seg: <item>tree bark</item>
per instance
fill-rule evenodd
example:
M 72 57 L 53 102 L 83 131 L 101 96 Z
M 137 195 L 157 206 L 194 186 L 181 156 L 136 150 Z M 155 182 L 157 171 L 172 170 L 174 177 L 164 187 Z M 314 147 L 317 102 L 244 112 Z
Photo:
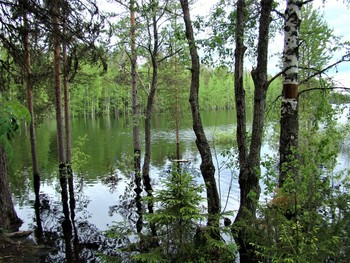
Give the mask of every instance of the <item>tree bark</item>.
M 281 109 L 281 115 L 280 124 L 281 128 L 280 133 L 280 146 L 279 151 L 280 157 L 279 170 L 280 168 L 279 183 L 279 187 L 282 187 L 288 176 L 296 177 L 298 172 L 297 166 L 294 161 L 297 159 L 297 155 L 296 151 L 298 147 L 298 131 L 299 127 L 298 120 L 298 75 L 299 43 L 299 32 L 301 20 L 301 6 L 300 1 L 294 0 L 288 0 L 285 14 L 285 25 L 284 30 L 285 34 L 284 41 L 283 64 L 284 71 L 283 78 L 283 85 Z
M 0 144 L 0 228 L 11 232 L 13 231 L 17 231 L 22 224 L 22 220 L 18 218 L 17 214 L 14 207 L 12 199 L 12 195 L 10 191 L 9 186 L 7 167 L 7 161 L 6 154 L 4 148 L 2 144 Z
M 30 135 L 30 140 L 32 163 L 34 188 L 34 190 L 36 197 L 36 205 L 39 205 L 40 179 L 38 163 L 37 154 L 36 140 L 35 123 L 35 119 L 33 103 L 33 88 L 31 80 L 31 61 L 30 48 L 29 29 L 27 15 L 27 10 L 24 9 L 23 12 L 24 40 L 25 64 L 25 74 L 27 97 L 27 105 L 31 118 L 30 127 L 29 125 Z M 27 5 L 25 0 L 24 7 L 25 9 Z
M 35 232 L 37 240 L 40 242 L 42 241 L 43 233 L 42 223 L 40 215 L 40 199 L 39 195 L 40 191 L 40 178 L 38 162 L 37 153 L 36 140 L 35 123 L 35 119 L 33 103 L 33 87 L 31 79 L 31 64 L 30 43 L 30 39 L 27 12 L 26 8 L 28 4 L 26 0 L 23 4 L 23 13 L 24 39 L 25 65 L 25 74 L 27 97 L 27 105 L 31 118 L 29 129 L 30 133 L 30 141 L 32 162 L 33 176 L 33 182 L 35 197 L 35 201 L 34 205 L 36 218 L 37 227 Z
M 193 123 L 193 129 L 196 136 L 196 144 L 202 159 L 200 168 L 205 184 L 207 195 L 208 215 L 209 213 L 208 222 L 208 226 L 219 227 L 220 201 L 215 179 L 215 168 L 213 164 L 211 150 L 204 131 L 201 119 L 199 108 L 198 100 L 199 84 L 200 64 L 192 27 L 188 3 L 188 0 L 180 0 L 183 12 L 183 16 L 186 30 L 186 35 L 190 51 L 191 59 L 191 74 L 192 72 L 191 81 L 190 96 L 189 100 L 191 108 Z M 219 238 L 217 234 L 214 238 Z
M 154 39 L 153 46 L 151 53 L 151 59 L 153 72 L 152 73 L 152 77 L 150 91 L 148 95 L 146 108 L 145 119 L 145 151 L 144 162 L 142 171 L 143 179 L 144 186 L 148 196 L 151 197 L 153 189 L 152 190 L 151 180 L 149 172 L 150 168 L 151 152 L 151 121 L 154 99 L 156 93 L 158 81 L 158 50 L 159 46 L 158 35 L 158 30 L 157 19 L 155 15 L 157 12 L 153 12 L 154 14 L 152 18 L 153 35 Z M 153 213 L 153 202 L 148 200 L 148 207 L 149 213 Z M 151 226 L 154 235 L 156 234 L 156 230 L 154 225 Z
M 243 39 L 244 39 L 245 7 L 245 0 L 240 0 L 237 4 L 237 20 L 235 62 L 235 93 L 237 117 L 237 140 L 239 152 L 239 157 L 240 171 L 239 175 L 240 195 L 240 206 L 235 221 L 235 225 L 237 228 L 236 242 L 238 243 L 241 262 L 259 262 L 255 252 L 248 234 L 250 228 L 254 228 L 256 216 L 256 209 L 260 194 L 260 187 L 259 183 L 261 152 L 266 102 L 266 94 L 268 86 L 267 74 L 268 48 L 269 35 L 270 15 L 272 7 L 272 0 L 261 1 L 261 13 L 259 23 L 259 30 L 257 66 L 252 72 L 252 76 L 255 88 L 254 93 L 254 101 L 252 131 L 250 147 L 248 153 L 246 133 L 246 125 L 245 94 L 243 84 L 243 60 L 245 49 Z
M 60 163 L 65 163 L 64 147 L 63 130 L 62 104 L 61 85 L 61 80 L 60 76 L 61 72 L 60 65 L 60 56 L 61 48 L 60 50 L 59 27 L 59 9 L 58 0 L 52 0 L 52 8 L 53 28 L 53 32 L 52 39 L 53 37 L 54 60 L 54 83 L 56 110 L 57 137 L 58 147 L 58 158 Z
M 66 40 L 63 43 L 63 51 L 62 62 L 64 70 L 63 71 L 63 80 L 64 100 L 64 104 L 65 138 L 65 145 L 66 161 L 65 159 L 66 166 L 66 170 L 68 182 L 70 209 L 72 221 L 75 216 L 75 208 L 74 185 L 74 177 L 72 169 L 71 160 L 71 144 L 70 121 L 70 102 L 69 85 L 68 80 L 69 72 L 67 56 L 67 45 Z M 65 29 L 66 25 L 64 20 L 64 26 L 63 33 L 66 34 L 66 30 Z
M 130 19 L 131 57 L 131 73 L 132 81 L 131 85 L 132 99 L 132 107 L 133 129 L 133 139 L 134 159 L 134 163 L 135 183 L 136 187 L 134 190 L 136 194 L 135 198 L 137 211 L 139 217 L 136 224 L 137 233 L 141 233 L 143 223 L 142 216 L 141 191 L 142 193 L 141 180 L 141 149 L 139 139 L 139 105 L 137 91 L 137 61 L 136 38 L 136 31 L 135 8 L 135 0 L 130 0 Z

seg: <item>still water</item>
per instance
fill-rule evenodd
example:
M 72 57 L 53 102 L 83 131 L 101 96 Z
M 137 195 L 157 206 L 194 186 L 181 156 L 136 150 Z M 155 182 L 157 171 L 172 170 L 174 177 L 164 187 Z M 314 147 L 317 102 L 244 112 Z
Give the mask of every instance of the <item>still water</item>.
M 107 253 L 111 254 L 116 245 L 113 240 L 103 237 L 102 232 L 123 221 L 134 209 L 131 204 L 126 204 L 128 194 L 134 194 L 131 184 L 132 178 L 132 173 L 121 169 L 129 162 L 132 151 L 132 128 L 127 119 L 102 117 L 94 119 L 75 119 L 71 121 L 72 153 L 73 157 L 78 159 L 78 170 L 74 170 L 75 200 L 76 200 L 75 217 L 76 228 L 80 241 L 81 258 L 88 262 L 100 262 L 99 253 Z M 43 240 L 47 244 L 58 249 L 42 262 L 62 262 L 66 257 L 67 249 L 64 244 L 65 235 L 62 230 L 63 215 L 62 208 L 60 183 L 58 177 L 56 124 L 54 120 L 47 120 L 37 127 L 37 147 L 41 180 L 40 197 L 42 206 L 40 214 L 43 231 Z M 34 207 L 35 197 L 33 190 L 29 134 L 24 128 L 14 141 L 12 161 L 9 168 L 11 188 L 19 217 L 25 222 L 20 229 L 27 230 L 34 230 L 38 229 L 37 219 Z M 152 182 L 156 188 L 161 178 L 171 167 L 171 161 L 175 155 L 175 132 L 170 118 L 163 115 L 153 117 L 152 130 L 152 145 L 151 174 Z M 189 161 L 188 168 L 193 172 L 195 180 L 199 183 L 203 182 L 199 174 L 199 168 L 200 160 L 195 143 L 195 136 L 192 130 L 190 115 L 181 123 L 180 138 L 181 158 Z M 229 133 L 233 134 L 235 121 L 235 111 L 230 111 L 203 112 L 202 118 L 208 138 L 211 142 L 217 133 Z M 226 169 L 220 169 L 220 189 L 223 207 L 228 211 L 237 209 L 239 192 L 235 174 Z M 220 154 L 222 147 L 216 146 L 217 158 L 217 165 L 224 161 Z M 107 180 L 112 176 L 119 180 Z M 142 126 L 140 138 L 143 143 Z
M 133 188 L 129 186 L 133 174 L 120 169 L 126 166 L 132 153 L 132 128 L 127 119 L 102 117 L 94 119 L 73 119 L 71 123 L 71 129 L 73 156 L 79 160 L 77 165 L 78 169 L 74 171 L 75 198 L 76 202 L 75 214 L 76 232 L 80 239 L 80 258 L 87 262 L 100 262 L 100 253 L 112 253 L 116 245 L 113 241 L 103 237 L 102 232 L 121 222 L 127 217 L 128 209 L 132 210 L 132 206 L 120 205 L 127 200 L 127 194 L 133 194 Z M 64 245 L 64 235 L 61 230 L 62 212 L 60 185 L 58 178 L 56 125 L 54 120 L 46 120 L 37 129 L 37 146 L 41 178 L 42 182 L 40 192 L 42 206 L 40 213 L 45 243 L 58 248 L 51 255 L 41 262 L 62 262 L 66 257 L 66 249 Z M 9 168 L 11 188 L 19 217 L 24 221 L 21 229 L 30 229 L 34 230 L 38 228 L 34 206 L 35 196 L 33 190 L 29 135 L 24 128 L 14 141 L 12 161 Z M 219 169 L 225 160 L 219 153 L 229 145 L 219 146 L 214 143 L 216 135 L 222 133 L 234 133 L 235 125 L 235 111 L 211 111 L 202 113 L 203 122 L 207 136 L 211 142 L 216 164 L 218 186 L 220 191 L 222 207 L 229 211 L 233 211 L 238 208 L 239 200 L 239 191 L 236 172 L 224 167 Z M 156 188 L 161 178 L 171 167 L 171 161 L 175 155 L 175 133 L 171 120 L 164 115 L 158 115 L 153 118 L 152 129 L 152 145 L 151 174 L 152 182 Z M 203 182 L 198 172 L 200 160 L 195 143 L 195 136 L 192 130 L 190 116 L 182 122 L 180 133 L 182 158 L 190 161 L 187 167 L 193 171 L 195 180 L 199 183 Z M 262 150 L 262 155 L 274 153 L 269 143 L 265 143 Z M 342 154 L 342 163 L 348 164 L 348 154 Z M 118 180 L 107 180 L 112 177 Z M 140 137 L 143 142 L 142 131 Z

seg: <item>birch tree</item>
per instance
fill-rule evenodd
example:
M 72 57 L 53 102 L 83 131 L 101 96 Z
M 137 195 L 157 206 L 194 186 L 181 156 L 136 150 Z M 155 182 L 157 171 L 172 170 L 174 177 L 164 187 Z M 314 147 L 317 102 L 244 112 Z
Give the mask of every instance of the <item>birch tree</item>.
M 299 71 L 298 67 L 299 51 L 299 34 L 301 19 L 301 10 L 302 2 L 295 0 L 287 0 L 287 5 L 285 13 L 284 39 L 283 62 L 283 84 L 281 110 L 280 127 L 280 143 L 279 147 L 280 161 L 279 166 L 280 170 L 279 183 L 279 187 L 282 187 L 289 175 L 295 177 L 297 174 L 297 166 L 296 164 L 297 156 L 296 152 L 298 147 L 298 131 L 299 127 L 298 120 L 298 91 L 299 81 L 298 75 Z

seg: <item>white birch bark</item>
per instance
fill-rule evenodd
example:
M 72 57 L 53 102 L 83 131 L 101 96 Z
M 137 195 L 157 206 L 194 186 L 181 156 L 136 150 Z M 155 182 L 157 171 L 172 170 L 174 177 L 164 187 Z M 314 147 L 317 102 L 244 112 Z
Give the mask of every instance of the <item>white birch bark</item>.
M 297 175 L 297 168 L 293 166 L 293 161 L 297 156 L 295 151 L 298 147 L 298 81 L 299 37 L 299 32 L 301 20 L 301 9 L 302 3 L 297 0 L 287 0 L 287 5 L 285 14 L 284 41 L 283 64 L 284 73 L 283 74 L 283 86 L 281 110 L 281 118 L 280 122 L 281 126 L 280 139 L 280 171 L 279 186 L 282 187 L 285 180 L 286 180 L 287 174 Z

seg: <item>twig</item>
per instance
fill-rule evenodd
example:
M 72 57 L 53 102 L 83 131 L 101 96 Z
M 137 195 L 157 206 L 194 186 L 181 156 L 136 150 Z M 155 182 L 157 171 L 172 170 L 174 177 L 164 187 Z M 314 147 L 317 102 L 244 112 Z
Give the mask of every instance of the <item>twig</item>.
M 305 79 L 299 82 L 299 86 L 300 85 L 319 75 L 323 74 L 324 72 L 337 65 L 343 62 L 349 62 L 350 60 L 350 53 L 345 55 L 341 58 L 341 59 L 334 63 L 321 70 L 317 70 L 317 72 L 316 72 Z

